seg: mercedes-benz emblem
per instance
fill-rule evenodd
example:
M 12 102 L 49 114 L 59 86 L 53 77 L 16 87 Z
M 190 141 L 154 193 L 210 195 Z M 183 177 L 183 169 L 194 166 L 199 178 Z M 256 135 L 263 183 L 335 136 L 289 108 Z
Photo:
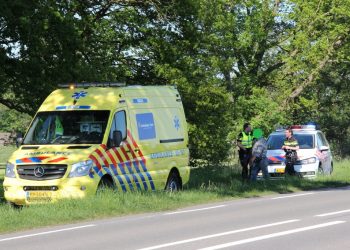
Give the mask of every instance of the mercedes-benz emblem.
M 44 175 L 45 171 L 43 167 L 39 166 L 35 168 L 34 171 L 34 175 L 39 178 L 40 178 Z

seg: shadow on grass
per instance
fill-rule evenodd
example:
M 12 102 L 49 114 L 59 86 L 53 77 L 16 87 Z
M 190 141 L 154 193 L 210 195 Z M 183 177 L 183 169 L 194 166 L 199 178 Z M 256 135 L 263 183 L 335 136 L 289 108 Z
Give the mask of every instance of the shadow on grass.
M 4 198 L 3 181 L 4 180 L 2 176 L 0 176 L 0 205 L 6 202 Z
M 242 182 L 239 166 L 229 167 L 206 167 L 194 168 L 191 172 L 190 182 L 185 186 L 188 190 L 201 190 L 215 193 L 220 196 L 245 197 L 258 197 L 264 194 L 271 193 L 278 193 L 282 194 L 300 191 L 340 187 L 350 185 L 350 181 L 344 180 L 336 180 L 329 178 L 304 179 L 297 177 L 289 177 L 279 180 L 272 180 L 264 181 L 264 180 L 253 182 Z

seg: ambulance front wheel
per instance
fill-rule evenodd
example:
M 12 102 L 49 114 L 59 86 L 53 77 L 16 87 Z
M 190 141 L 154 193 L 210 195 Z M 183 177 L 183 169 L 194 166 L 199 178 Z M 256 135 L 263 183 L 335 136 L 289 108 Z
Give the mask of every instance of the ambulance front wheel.
M 23 205 L 18 205 L 12 202 L 7 202 L 7 203 L 10 207 L 14 209 L 19 210 L 23 208 Z
M 166 191 L 173 192 L 175 192 L 181 190 L 182 188 L 181 180 L 179 175 L 177 171 L 172 171 L 169 175 L 168 180 L 166 186 Z

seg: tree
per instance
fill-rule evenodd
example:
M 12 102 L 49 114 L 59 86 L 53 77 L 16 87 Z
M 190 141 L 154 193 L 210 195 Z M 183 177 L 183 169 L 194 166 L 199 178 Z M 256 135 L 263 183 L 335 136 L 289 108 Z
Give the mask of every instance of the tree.
M 336 99 L 338 108 L 346 102 L 348 88 L 340 83 L 347 80 L 348 67 L 343 65 L 349 58 L 349 1 L 255 0 L 225 0 L 143 1 L 139 0 L 53 1 L 43 1 L 5 0 L 0 3 L 0 87 L 0 103 L 12 109 L 33 114 L 43 99 L 61 82 L 84 81 L 121 81 L 133 84 L 176 84 L 182 96 L 190 129 L 191 152 L 193 157 L 213 162 L 223 161 L 230 147 L 230 143 L 241 129 L 244 122 L 251 121 L 254 127 L 262 127 L 267 134 L 278 124 L 288 124 L 312 120 L 331 126 L 345 123 L 348 113 L 337 113 L 342 122 L 333 117 L 328 117 L 322 105 L 330 105 L 326 98 Z
M 14 110 L 10 110 L 2 105 L 0 105 L 0 132 L 10 132 L 8 133 L 16 132 L 20 132 L 24 133 L 29 125 L 31 118 L 29 115 L 25 114 L 19 112 Z

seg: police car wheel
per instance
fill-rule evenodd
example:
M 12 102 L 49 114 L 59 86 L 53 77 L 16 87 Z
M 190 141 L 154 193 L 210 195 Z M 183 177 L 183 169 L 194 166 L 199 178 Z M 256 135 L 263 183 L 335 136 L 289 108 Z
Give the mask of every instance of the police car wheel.
M 181 188 L 180 179 L 179 181 L 179 176 L 175 173 L 173 172 L 170 176 L 167 183 L 166 188 L 167 191 L 171 192 L 175 192 L 180 190 Z

